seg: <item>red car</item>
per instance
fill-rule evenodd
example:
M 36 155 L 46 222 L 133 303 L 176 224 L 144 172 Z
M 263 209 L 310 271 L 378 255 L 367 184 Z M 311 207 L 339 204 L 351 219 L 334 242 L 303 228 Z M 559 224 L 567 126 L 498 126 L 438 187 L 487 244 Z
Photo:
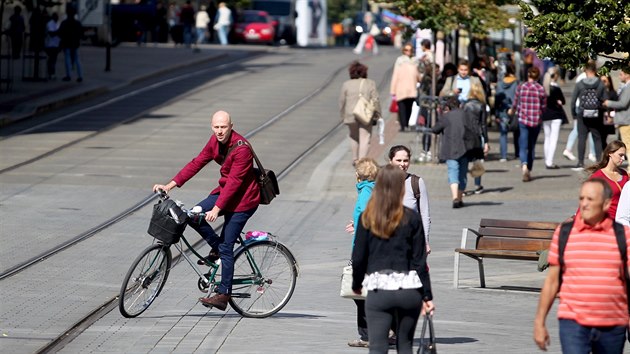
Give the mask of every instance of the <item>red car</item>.
M 249 43 L 262 43 L 273 44 L 275 37 L 275 27 L 277 23 L 271 19 L 267 12 L 255 10 L 244 10 L 240 15 L 235 23 L 234 27 L 235 37 L 238 42 Z

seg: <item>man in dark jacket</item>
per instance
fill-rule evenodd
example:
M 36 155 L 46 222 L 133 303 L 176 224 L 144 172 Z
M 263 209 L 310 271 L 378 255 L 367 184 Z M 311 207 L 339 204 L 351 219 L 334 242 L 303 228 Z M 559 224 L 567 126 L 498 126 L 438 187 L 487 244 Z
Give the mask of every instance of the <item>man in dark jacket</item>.
M 79 58 L 78 49 L 80 45 L 81 37 L 83 32 L 81 23 L 75 18 L 76 10 L 72 7 L 67 7 L 67 18 L 63 21 L 62 21 L 58 32 L 60 39 L 60 46 L 64 53 L 66 76 L 61 80 L 70 82 L 71 78 L 72 66 L 76 67 L 77 75 L 77 82 L 83 82 L 81 63 Z
M 603 110 L 600 105 L 595 116 L 589 117 L 585 114 L 584 103 L 584 95 L 587 90 L 595 90 L 598 102 L 601 103 L 605 100 L 605 87 L 597 75 L 597 70 L 595 62 L 589 60 L 584 69 L 586 78 L 577 83 L 572 96 L 571 105 L 571 109 L 574 119 L 577 119 L 578 137 L 578 163 L 575 170 L 582 170 L 584 166 L 586 139 L 589 132 L 591 133 L 594 141 L 596 157 L 597 159 L 601 158 L 602 152 L 606 145 L 606 141 L 602 139 L 605 133 L 605 128 L 603 120 Z
M 198 155 L 192 160 L 166 185 L 157 184 L 153 186 L 153 192 L 160 190 L 168 192 L 175 187 L 180 187 L 199 172 L 208 163 L 213 160 L 220 165 L 220 173 L 219 184 L 210 194 L 207 198 L 197 204 L 206 213 L 205 221 L 198 225 L 192 225 L 208 243 L 212 248 L 207 261 L 214 261 L 221 257 L 221 282 L 217 290 L 217 294 L 210 297 L 204 297 L 199 299 L 204 306 L 217 308 L 224 311 L 231 296 L 234 267 L 234 245 L 249 218 L 255 213 L 260 201 L 260 193 L 253 167 L 253 153 L 245 138 L 232 129 L 233 125 L 229 114 L 224 111 L 217 111 L 212 118 L 212 126 L 213 134 L 208 142 Z M 219 215 L 224 215 L 224 225 L 220 236 L 215 233 L 210 223 L 216 221 Z

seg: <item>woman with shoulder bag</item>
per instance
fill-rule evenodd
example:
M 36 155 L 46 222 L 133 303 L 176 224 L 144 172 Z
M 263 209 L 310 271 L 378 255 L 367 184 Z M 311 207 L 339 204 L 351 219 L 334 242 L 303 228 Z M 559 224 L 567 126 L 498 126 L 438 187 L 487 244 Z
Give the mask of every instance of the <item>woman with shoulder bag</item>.
M 347 80 L 342 86 L 339 98 L 340 114 L 342 122 L 348 126 L 349 132 L 349 138 L 351 146 L 353 158 L 353 167 L 357 160 L 367 156 L 372 132 L 372 123 L 365 124 L 357 120 L 353 112 L 356 105 L 359 100 L 360 95 L 375 103 L 374 119 L 381 117 L 381 111 L 378 92 L 374 81 L 367 78 L 368 67 L 357 61 L 355 61 L 349 65 L 349 72 L 350 80 Z
M 388 336 L 392 320 L 396 321 L 397 349 L 398 353 L 411 354 L 416 324 L 422 310 L 431 314 L 435 308 L 432 299 L 431 284 L 426 260 L 427 256 L 423 228 L 414 211 L 403 206 L 404 186 L 405 173 L 396 166 L 386 164 L 378 173 L 372 195 L 364 211 L 361 215 L 357 230 L 354 249 L 352 255 L 353 281 L 352 288 L 355 293 L 360 294 L 363 287 L 367 288 L 368 292 L 365 305 L 368 325 L 370 353 L 387 353 L 389 349 Z

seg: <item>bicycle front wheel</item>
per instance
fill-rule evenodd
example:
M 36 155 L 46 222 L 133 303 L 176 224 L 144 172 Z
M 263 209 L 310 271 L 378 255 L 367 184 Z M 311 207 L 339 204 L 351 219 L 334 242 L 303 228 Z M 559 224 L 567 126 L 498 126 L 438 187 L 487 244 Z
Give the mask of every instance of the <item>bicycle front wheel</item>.
M 282 244 L 270 241 L 261 241 L 241 248 L 235 256 L 232 295 L 229 303 L 233 309 L 244 317 L 262 318 L 271 316 L 283 308 L 289 302 L 294 290 L 298 271 L 296 261 L 290 251 Z
M 120 291 L 119 300 L 119 308 L 120 312 L 124 317 L 131 318 L 138 316 L 146 310 L 160 293 L 168 277 L 172 261 L 172 256 L 169 245 L 156 244 L 147 248 L 136 258 L 125 277 Z

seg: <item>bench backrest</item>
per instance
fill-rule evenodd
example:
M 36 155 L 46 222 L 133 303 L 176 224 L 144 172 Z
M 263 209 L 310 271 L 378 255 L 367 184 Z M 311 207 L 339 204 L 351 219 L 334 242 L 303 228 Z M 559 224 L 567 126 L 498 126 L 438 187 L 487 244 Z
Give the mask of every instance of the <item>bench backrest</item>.
M 512 220 L 488 219 L 480 219 L 479 236 L 476 241 L 476 249 L 495 250 L 504 250 L 535 251 L 548 249 L 555 230 L 559 224 L 554 222 L 543 222 Z

